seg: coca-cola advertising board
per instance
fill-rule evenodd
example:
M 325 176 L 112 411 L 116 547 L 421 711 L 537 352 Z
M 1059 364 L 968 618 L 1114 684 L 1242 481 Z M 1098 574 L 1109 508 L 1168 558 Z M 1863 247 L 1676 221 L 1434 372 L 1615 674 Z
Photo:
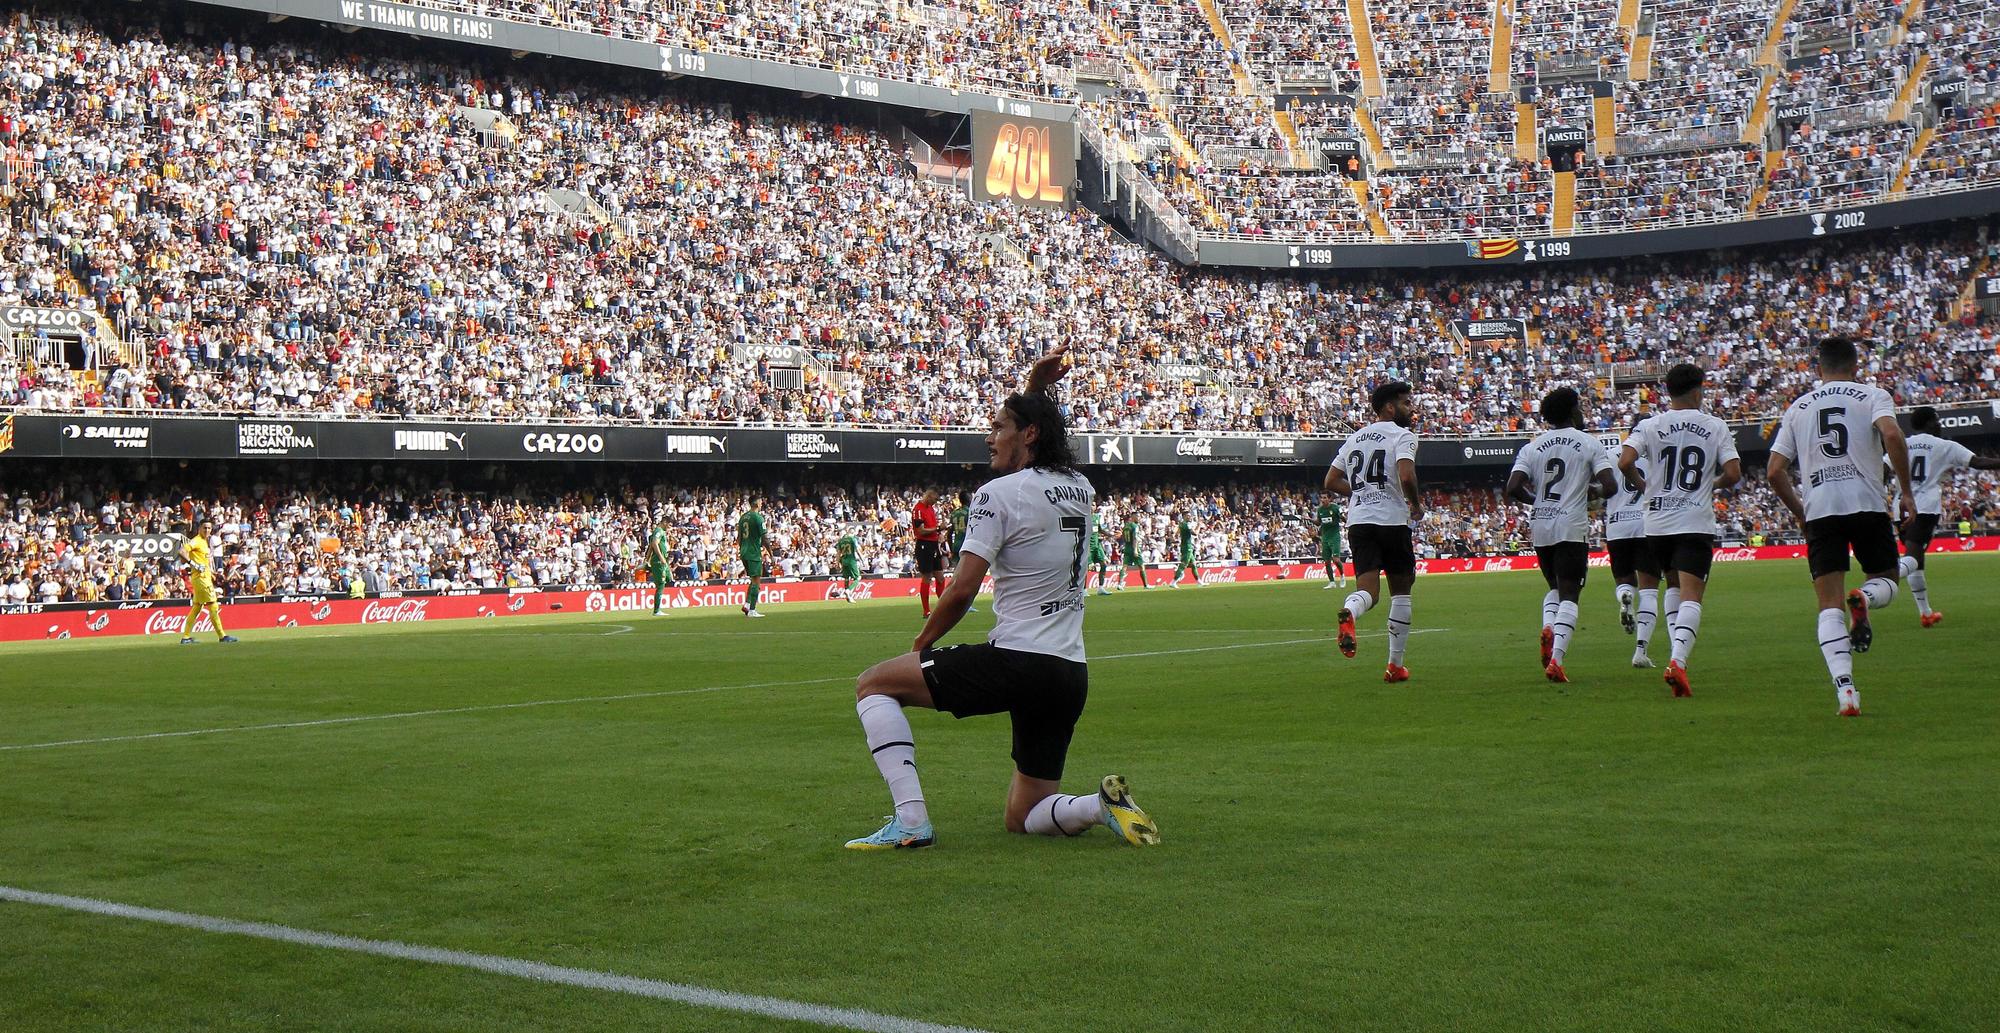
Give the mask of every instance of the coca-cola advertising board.
M 559 613 L 595 615 L 650 614 L 652 587 L 625 587 L 590 590 L 495 589 L 456 594 L 411 594 L 364 599 L 306 596 L 226 604 L 225 621 L 230 631 L 392 624 Z M 180 637 L 186 633 L 186 601 L 166 603 L 78 603 L 32 604 L 0 608 L 0 641 L 65 640 L 136 635 Z M 1196 573 L 1202 585 L 1323 579 L 1326 568 L 1317 562 L 1296 562 L 1203 566 Z M 740 606 L 746 601 L 746 583 L 676 585 L 663 591 L 662 605 L 667 611 Z M 1537 566 L 1533 555 L 1418 560 L 1418 573 L 1425 575 L 1533 570 Z M 837 598 L 834 580 L 768 581 L 761 589 L 760 604 L 767 607 Z M 1716 562 L 1804 558 L 1803 544 L 1716 549 Z M 855 592 L 858 599 L 913 597 L 919 588 L 917 578 L 865 579 Z M 2000 551 L 2000 535 L 1934 540 L 1932 554 Z M 197 618 L 192 634 L 213 635 L 211 624 L 205 614 Z M 1608 566 L 1607 555 L 1599 551 L 1590 557 L 1592 567 Z

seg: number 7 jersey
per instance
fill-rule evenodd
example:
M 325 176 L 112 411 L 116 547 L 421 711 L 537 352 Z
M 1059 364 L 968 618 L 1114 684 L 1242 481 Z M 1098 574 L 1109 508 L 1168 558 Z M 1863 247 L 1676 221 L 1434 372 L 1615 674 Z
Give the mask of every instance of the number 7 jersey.
M 1344 442 L 1335 456 L 1334 465 L 1346 472 L 1351 489 L 1347 515 L 1349 525 L 1410 526 L 1410 511 L 1399 480 L 1398 463 L 1403 459 L 1416 460 L 1417 438 L 1413 432 L 1390 421 L 1377 421 L 1357 431 Z
M 1096 497 L 1091 483 L 1076 471 L 1032 467 L 988 481 L 974 496 L 963 551 L 987 559 L 994 584 L 993 611 L 997 620 L 987 640 L 998 647 L 1060 657 L 1081 663 L 1086 660 L 1082 633 L 1087 545 L 1094 528 Z
M 1645 529 L 1648 536 L 1689 534 L 1715 536 L 1718 530 L 1714 506 L 1714 492 L 1717 476 L 1728 461 L 1739 459 L 1732 429 L 1721 419 L 1696 409 L 1661 411 L 1639 422 L 1626 442 L 1640 456 L 1647 479 Z

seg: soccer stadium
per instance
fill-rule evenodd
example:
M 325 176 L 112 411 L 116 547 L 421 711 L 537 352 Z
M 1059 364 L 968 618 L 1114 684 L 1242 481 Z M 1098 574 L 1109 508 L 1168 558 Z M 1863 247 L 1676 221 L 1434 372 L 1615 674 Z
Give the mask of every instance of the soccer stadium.
M 2000 607 L 2000 5 L 1945 0 L 0 0 L 0 1025 L 0 1031 L 520 1031 L 1981 1030 L 2000 1012 L 2000 699 L 1982 647 Z

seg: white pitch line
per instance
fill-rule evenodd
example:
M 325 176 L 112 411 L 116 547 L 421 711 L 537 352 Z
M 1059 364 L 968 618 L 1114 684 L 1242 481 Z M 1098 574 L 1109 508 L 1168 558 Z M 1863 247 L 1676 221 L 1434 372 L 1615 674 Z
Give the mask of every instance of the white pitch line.
M 20 744 L 0 744 L 0 752 L 35 750 L 72 746 L 203 736 L 227 733 L 306 728 L 583 703 L 626 701 L 712 693 L 735 690 L 810 685 L 851 680 L 851 676 L 833 676 L 822 678 L 596 696 L 566 698 L 319 719 L 256 725 L 233 726 Z M 1102 655 L 1091 658 L 1101 661 L 1331 642 L 1331 637 L 1321 635 L 1309 638 L 1241 643 L 1177 649 Z M 1448 627 L 1412 629 L 1412 635 L 1450 631 Z M 1386 637 L 1386 632 L 1363 632 L 1357 638 Z
M 635 630 L 633 626 L 620 624 L 621 625 L 613 625 L 614 630 L 603 632 L 601 637 L 609 637 L 633 632 Z
M 705 1008 L 872 1033 L 982 1033 L 967 1027 L 937 1024 L 858 1009 L 843 1008 L 549 964 L 535 961 L 382 940 L 375 940 L 259 922 L 249 922 L 123 904 L 102 900 L 38 892 L 0 885 L 0 900 L 190 929 L 215 934 L 240 936 L 304 946 L 447 966 L 544 983 L 605 991 Z
M 212 735 L 226 733 L 315 727 L 582 703 L 607 702 L 702 694 L 734 690 L 805 685 L 852 680 L 850 675 L 814 679 L 796 680 L 584 697 L 578 697 L 355 716 L 255 725 L 221 727 L 36 743 L 0 745 L 0 752 L 42 749 L 57 747 Z

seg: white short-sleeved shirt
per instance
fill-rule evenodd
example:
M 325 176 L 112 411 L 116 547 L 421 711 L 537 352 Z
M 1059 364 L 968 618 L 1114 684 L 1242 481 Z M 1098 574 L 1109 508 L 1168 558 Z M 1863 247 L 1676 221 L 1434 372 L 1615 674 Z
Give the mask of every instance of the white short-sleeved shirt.
M 997 647 L 1055 656 L 1081 663 L 1086 659 L 1082 633 L 1087 545 L 1094 526 L 1095 492 L 1089 481 L 1077 472 L 1030 468 L 989 481 L 978 490 L 971 505 L 963 549 L 988 561 L 993 579 L 995 625 L 987 640 Z
M 1908 440 L 1910 471 L 1916 511 L 1922 514 L 1942 516 L 1942 483 L 1953 471 L 1969 468 L 1973 454 L 1969 448 L 1957 442 L 1925 433 L 1911 436 Z
M 1618 492 L 1606 501 L 1604 512 L 1605 537 L 1607 541 L 1637 539 L 1645 536 L 1644 509 L 1644 492 L 1627 487 L 1625 479 L 1617 464 L 1623 443 L 1615 439 L 1608 441 L 1600 439 L 1605 446 L 1605 455 L 1619 488 Z
M 1695 410 L 1667 410 L 1641 420 L 1624 446 L 1633 448 L 1646 464 L 1645 530 L 1649 536 L 1688 534 L 1715 536 L 1718 530 L 1714 509 L 1714 492 L 1717 476 L 1727 462 L 1739 459 L 1733 432 L 1720 418 Z
M 1883 471 L 1884 450 L 1880 432 L 1873 424 L 1881 417 L 1893 417 L 1893 402 L 1886 390 L 1853 381 L 1825 382 L 1787 406 L 1772 444 L 1772 450 L 1798 465 L 1804 491 L 1807 520 L 1850 514 L 1887 512 Z
M 1535 497 L 1530 520 L 1532 545 L 1541 548 L 1565 542 L 1587 542 L 1589 523 L 1588 512 L 1589 488 L 1598 473 L 1607 469 L 1604 449 L 1594 437 L 1574 428 L 1560 428 L 1544 432 L 1520 451 L 1511 471 L 1525 474 Z
M 1409 504 L 1403 493 L 1398 468 L 1401 459 L 1416 460 L 1417 438 L 1413 432 L 1390 421 L 1377 421 L 1357 431 L 1345 441 L 1335 455 L 1334 465 L 1346 472 L 1351 490 L 1346 512 L 1349 525 L 1410 526 Z

